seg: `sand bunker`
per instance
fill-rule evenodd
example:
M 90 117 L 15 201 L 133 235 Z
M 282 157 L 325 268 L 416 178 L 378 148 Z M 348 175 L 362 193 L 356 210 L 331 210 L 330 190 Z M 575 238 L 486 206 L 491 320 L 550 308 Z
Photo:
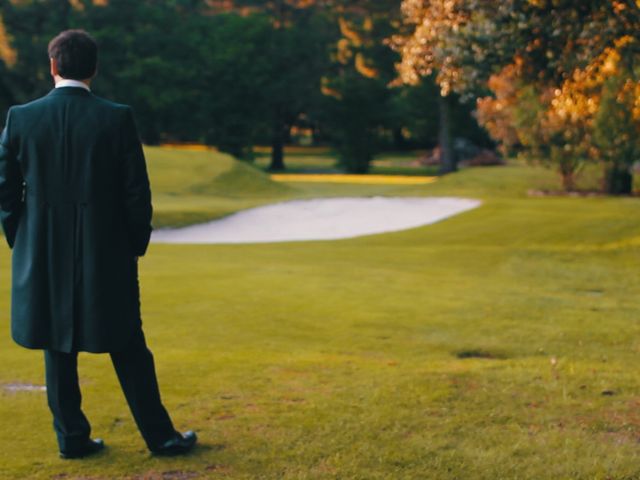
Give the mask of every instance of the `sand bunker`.
M 175 229 L 160 229 L 153 232 L 152 242 L 163 243 L 219 244 L 254 243 L 344 239 L 367 235 L 399 231 L 431 224 L 479 206 L 480 202 L 476 200 L 460 198 L 371 197 L 367 198 L 333 198 L 291 201 L 259 207 L 239 212 L 221 219 L 201 224 Z

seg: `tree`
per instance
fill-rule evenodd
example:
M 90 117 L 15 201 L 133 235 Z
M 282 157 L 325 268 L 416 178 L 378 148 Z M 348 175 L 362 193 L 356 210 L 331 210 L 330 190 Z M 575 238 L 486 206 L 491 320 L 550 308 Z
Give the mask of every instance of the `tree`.
M 536 118 L 539 123 L 537 130 L 551 140 L 551 158 L 567 179 L 586 155 L 593 153 L 593 116 L 598 94 L 590 74 L 601 70 L 600 59 L 610 51 L 617 51 L 623 62 L 629 65 L 629 79 L 635 82 L 640 22 L 640 10 L 636 2 L 629 0 L 582 2 L 577 0 L 560 2 L 548 0 L 508 0 L 499 4 L 485 0 L 403 0 L 403 11 L 409 32 L 395 40 L 403 56 L 399 69 L 406 82 L 437 70 L 438 81 L 445 93 L 451 88 L 464 94 L 482 96 L 492 75 L 500 75 L 509 66 L 516 68 L 520 88 L 535 90 L 546 112 Z M 586 117 L 567 113 L 567 106 L 585 105 Z M 515 115 L 502 115 L 502 124 L 510 118 L 515 119 Z M 554 91 L 555 98 L 549 98 L 547 91 Z M 511 100 L 517 100 L 518 93 Z
M 45 94 L 52 86 L 46 54 L 48 41 L 63 29 L 82 28 L 89 30 L 98 41 L 100 48 L 98 71 L 93 87 L 97 94 L 135 105 L 142 136 L 147 143 L 158 143 L 164 132 L 173 130 L 177 111 L 184 93 L 184 69 L 174 67 L 185 57 L 179 53 L 186 47 L 184 40 L 188 25 L 175 21 L 175 8 L 163 3 L 147 1 L 131 2 L 120 0 L 103 1 L 73 0 L 50 2 L 5 2 L 2 6 L 2 20 L 16 57 L 12 65 L 4 63 L 5 74 L 0 82 L 10 92 L 8 104 L 22 103 Z M 165 60 L 170 56 L 176 59 L 175 64 Z
M 354 2 L 336 2 L 332 7 L 332 15 L 339 27 L 340 36 L 334 48 L 332 65 L 323 79 L 323 92 L 326 97 L 323 112 L 323 122 L 328 128 L 330 136 L 340 158 L 340 164 L 350 172 L 359 173 L 367 172 L 374 155 L 382 146 L 382 137 L 401 129 L 397 120 L 398 102 L 394 100 L 394 92 L 389 90 L 388 85 L 395 75 L 394 65 L 398 56 L 382 41 L 394 32 L 393 19 L 399 15 L 399 2 L 394 0 L 378 1 L 361 1 Z
M 268 71 L 269 81 L 261 85 L 269 112 L 268 127 L 272 153 L 270 171 L 284 170 L 284 145 L 291 129 L 317 102 L 320 91 L 321 78 L 328 65 L 328 46 L 330 42 L 330 29 L 327 16 L 322 8 L 322 2 L 314 0 L 272 0 L 266 1 L 248 0 L 211 1 L 208 6 L 215 12 L 235 12 L 245 16 L 262 15 L 270 20 L 272 29 L 264 44 L 264 54 L 269 58 Z
M 454 101 L 451 94 L 457 88 L 462 90 L 462 68 L 452 62 L 449 50 L 455 50 L 457 37 L 453 33 L 463 25 L 467 17 L 455 1 L 427 0 L 403 0 L 402 5 L 403 20 L 413 32 L 392 36 L 391 44 L 401 53 L 401 61 L 398 65 L 401 80 L 406 84 L 416 85 L 422 77 L 427 77 L 435 74 L 435 78 L 440 87 L 439 110 L 439 138 L 441 161 L 441 173 L 448 173 L 457 170 L 457 161 L 452 145 L 452 108 Z
M 87 1 L 77 14 L 76 24 L 89 30 L 96 39 L 100 47 L 98 74 L 93 85 L 95 91 L 99 94 L 134 106 L 141 136 L 146 143 L 153 144 L 180 139 L 194 138 L 198 130 L 197 121 L 198 101 L 195 97 L 201 93 L 196 83 L 197 74 L 192 67 L 199 57 L 193 55 L 202 39 L 195 25 L 196 17 L 184 12 L 167 2 L 112 0 L 107 4 L 95 4 Z
M 268 93 L 265 88 L 269 83 L 271 65 L 269 59 L 270 25 L 268 19 L 258 15 L 246 18 L 235 15 L 208 15 L 203 2 L 194 0 L 177 0 L 170 2 L 114 0 L 107 1 L 74 0 L 57 2 L 4 2 L 0 11 L 10 46 L 17 54 L 13 66 L 3 61 L 0 69 L 7 72 L 0 80 L 0 98 L 6 85 L 6 105 L 28 101 L 47 92 L 52 87 L 45 54 L 48 41 L 61 30 L 67 28 L 85 28 L 93 34 L 100 46 L 98 75 L 93 84 L 94 91 L 99 95 L 134 105 L 141 135 L 145 142 L 151 144 L 170 141 L 205 141 L 218 144 L 221 149 L 242 158 L 250 157 L 253 143 L 268 120 Z M 0 37 L 0 54 L 5 51 Z
M 198 78 L 201 104 L 199 122 L 205 129 L 206 142 L 241 159 L 249 160 L 253 158 L 252 149 L 261 132 L 270 125 L 270 112 L 267 86 L 271 77 L 271 66 L 266 47 L 270 41 L 271 31 L 270 20 L 264 16 L 244 17 L 234 13 L 203 17 L 199 27 L 202 31 L 203 39 L 196 55 L 201 61 Z
M 328 30 L 326 17 L 319 15 L 310 8 L 293 10 L 290 15 L 290 23 L 280 22 L 272 33 L 272 40 L 269 45 L 269 57 L 271 61 L 271 79 L 266 87 L 272 118 L 271 140 L 272 150 L 272 159 L 269 169 L 273 171 L 285 169 L 283 152 L 285 143 L 291 129 L 303 115 L 309 113 L 320 94 L 321 78 L 328 65 Z
M 631 169 L 633 165 L 640 157 L 640 84 L 633 82 L 624 74 L 619 74 L 607 79 L 604 84 L 598 110 L 595 116 L 594 143 L 605 166 L 604 188 L 607 193 L 614 194 L 625 194 L 632 191 L 632 180 Z
M 22 103 L 46 93 L 52 86 L 46 54 L 47 45 L 50 39 L 60 31 L 70 27 L 74 11 L 72 4 L 65 0 L 49 3 L 41 2 L 23 2 L 9 1 L 0 3 L 0 17 L 2 24 L 0 31 L 0 54 L 2 54 L 2 76 L 0 82 L 5 97 L 8 102 L 5 107 L 17 103 Z

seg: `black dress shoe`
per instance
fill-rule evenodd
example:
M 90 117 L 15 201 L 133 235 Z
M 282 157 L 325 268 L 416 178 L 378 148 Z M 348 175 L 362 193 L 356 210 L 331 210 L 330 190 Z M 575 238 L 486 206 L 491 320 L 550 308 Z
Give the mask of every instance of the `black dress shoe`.
M 88 439 L 86 443 L 80 448 L 72 450 L 66 451 L 60 451 L 60 457 L 64 459 L 76 459 L 85 457 L 96 453 L 104 449 L 105 445 L 102 439 Z
M 191 431 L 188 431 L 183 434 L 176 432 L 175 436 L 158 447 L 151 450 L 151 454 L 159 456 L 174 456 L 186 454 L 193 449 L 197 441 L 197 436 L 195 432 Z

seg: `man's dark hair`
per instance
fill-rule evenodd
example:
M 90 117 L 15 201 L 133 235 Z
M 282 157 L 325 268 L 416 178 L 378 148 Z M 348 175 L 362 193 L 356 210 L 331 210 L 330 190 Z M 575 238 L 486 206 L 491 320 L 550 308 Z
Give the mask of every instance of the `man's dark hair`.
M 67 79 L 82 80 L 90 78 L 95 74 L 97 66 L 97 45 L 94 39 L 85 30 L 66 30 L 59 34 L 49 42 L 48 49 L 49 57 L 55 59 L 60 77 Z

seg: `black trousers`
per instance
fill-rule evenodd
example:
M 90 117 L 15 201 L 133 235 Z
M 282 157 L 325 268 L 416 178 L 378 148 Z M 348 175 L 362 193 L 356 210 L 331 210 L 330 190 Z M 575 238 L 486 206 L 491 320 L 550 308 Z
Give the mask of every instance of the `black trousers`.
M 175 430 L 168 414 L 161 401 L 152 353 L 147 347 L 142 329 L 140 327 L 125 347 L 120 351 L 109 353 L 121 386 L 136 423 L 149 449 L 154 449 L 174 436 Z M 77 368 L 77 353 L 67 353 L 45 350 L 46 379 L 48 404 L 54 419 L 53 423 L 61 452 L 67 452 L 80 448 L 90 437 L 91 427 L 81 408 L 81 396 Z

